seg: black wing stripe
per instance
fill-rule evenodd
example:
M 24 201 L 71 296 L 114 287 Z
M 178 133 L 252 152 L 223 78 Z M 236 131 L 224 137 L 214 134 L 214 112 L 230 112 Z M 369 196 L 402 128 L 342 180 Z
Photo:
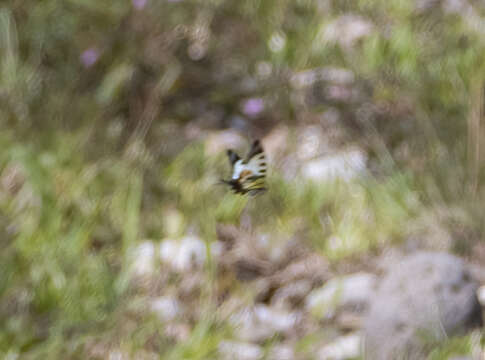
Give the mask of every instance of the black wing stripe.
M 244 180 L 247 181 L 252 181 L 264 178 L 264 175 L 254 175 L 250 176 L 246 179 Z
M 239 155 L 235 152 L 233 150 L 229 149 L 228 151 L 227 149 L 227 155 L 232 166 L 240 159 Z
M 247 156 L 244 161 L 244 163 L 248 163 L 255 155 L 262 154 L 264 157 L 263 150 L 263 149 L 259 140 L 255 140 L 252 145 L 250 150 Z

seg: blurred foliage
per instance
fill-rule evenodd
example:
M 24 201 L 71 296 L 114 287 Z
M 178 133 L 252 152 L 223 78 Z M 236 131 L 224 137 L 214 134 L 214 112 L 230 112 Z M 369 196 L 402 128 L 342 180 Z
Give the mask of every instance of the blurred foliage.
M 138 314 L 126 322 L 136 297 L 130 287 L 129 250 L 143 238 L 161 239 L 195 230 L 208 244 L 216 239 L 216 222 L 238 224 L 245 211 L 252 215 L 253 227 L 278 239 L 303 234 L 301 241 L 333 260 L 375 249 L 406 237 L 406 223 L 435 208 L 452 206 L 464 209 L 471 232 L 481 238 L 484 197 L 480 118 L 485 74 L 483 23 L 484 7 L 474 2 L 438 2 L 430 0 L 331 1 L 305 0 L 203 0 L 155 1 L 5 0 L 0 6 L 0 232 L 2 270 L 0 274 L 0 357 L 9 359 L 86 358 L 97 340 L 132 354 L 147 347 L 167 359 L 213 359 L 219 339 L 231 336 L 225 327 L 204 318 L 193 327 L 185 344 L 177 344 L 161 335 L 158 321 Z M 270 191 L 255 204 L 214 185 L 227 169 L 225 158 L 207 153 L 203 134 L 220 129 L 235 128 L 254 137 L 267 134 L 281 122 L 293 127 L 308 123 L 329 109 L 337 109 L 353 141 L 368 149 L 380 169 L 374 176 L 349 182 L 313 183 L 298 176 L 288 181 L 277 169 L 268 179 Z M 354 76 L 358 96 L 346 100 L 329 98 L 316 82 L 302 89 L 292 83 L 295 74 L 321 68 L 348 69 Z M 251 98 L 264 99 L 264 110 L 253 117 L 244 115 L 243 101 Z M 144 332 L 134 335 L 134 324 L 144 323 Z M 362 33 L 352 33 L 357 23 Z
M 469 354 L 471 350 L 472 345 L 471 336 L 467 337 L 458 337 L 450 339 L 442 344 L 437 344 L 436 348 L 429 354 L 428 359 L 430 360 L 445 359 L 449 359 L 457 356 Z

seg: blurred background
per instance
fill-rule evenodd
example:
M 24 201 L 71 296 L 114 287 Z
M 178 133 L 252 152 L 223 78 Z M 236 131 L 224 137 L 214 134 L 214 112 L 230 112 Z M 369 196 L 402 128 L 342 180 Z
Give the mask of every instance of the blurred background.
M 335 278 L 357 273 L 374 281 L 386 259 L 419 250 L 438 250 L 457 255 L 473 266 L 480 267 L 485 258 L 483 214 L 485 210 L 483 126 L 482 122 L 485 69 L 485 3 L 472 0 L 119 0 L 5 0 L 0 8 L 0 358 L 11 359 L 358 359 L 359 352 L 341 356 L 327 348 L 338 340 L 355 345 L 354 331 L 360 329 L 359 320 L 341 311 L 314 311 L 312 296 Z M 225 151 L 231 147 L 244 156 L 252 140 L 260 137 L 269 159 L 268 192 L 255 198 L 237 196 L 216 182 L 231 175 Z M 449 354 L 471 354 L 477 333 L 435 345 L 430 356 L 445 360 Z

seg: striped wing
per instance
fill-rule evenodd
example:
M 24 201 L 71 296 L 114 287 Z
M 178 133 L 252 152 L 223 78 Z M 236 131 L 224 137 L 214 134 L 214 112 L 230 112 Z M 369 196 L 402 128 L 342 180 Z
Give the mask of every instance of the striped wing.
M 254 141 L 248 154 L 245 159 L 241 159 L 232 150 L 228 150 L 228 156 L 233 168 L 232 179 L 224 182 L 229 184 L 236 193 L 255 195 L 266 190 L 265 186 L 266 166 L 267 168 L 265 153 L 259 140 Z
M 241 188 L 244 193 L 248 192 L 251 196 L 265 190 L 265 180 L 267 165 L 264 151 L 259 140 L 254 141 L 248 154 L 244 160 L 240 164 L 240 171 L 238 177 Z
M 246 158 L 243 162 L 244 165 L 246 165 L 247 169 L 251 171 L 255 176 L 260 176 L 265 177 L 266 173 L 266 158 L 261 144 L 259 140 L 255 140 L 252 145 L 250 150 Z

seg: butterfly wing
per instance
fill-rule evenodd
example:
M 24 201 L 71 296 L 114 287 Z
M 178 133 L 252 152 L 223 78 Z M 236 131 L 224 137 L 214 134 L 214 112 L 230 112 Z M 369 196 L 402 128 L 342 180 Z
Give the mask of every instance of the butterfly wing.
M 266 168 L 267 166 L 265 154 L 260 141 L 255 139 L 247 156 L 241 163 L 243 169 L 240 173 L 239 180 L 241 187 L 244 192 L 250 192 L 251 195 L 265 190 L 265 184 Z
M 220 183 L 229 185 L 236 193 L 242 193 L 240 184 L 238 180 L 240 172 L 242 171 L 241 164 L 243 160 L 240 157 L 234 150 L 230 149 L 226 151 L 231 167 L 232 174 L 231 179 L 227 180 L 223 179 L 220 180 Z
M 232 175 L 231 180 L 222 180 L 222 182 L 228 184 L 236 193 L 254 195 L 258 194 L 266 190 L 265 188 L 266 160 L 264 151 L 259 140 L 253 141 L 253 143 L 248 154 L 245 159 L 241 159 L 233 150 L 228 150 L 227 154 L 232 167 Z
M 230 150 L 227 150 L 227 155 L 229 159 L 231 166 L 234 167 L 235 163 L 240 159 L 239 155 L 234 151 L 232 149 L 228 149 Z
M 259 176 L 264 178 L 266 174 L 266 166 L 267 166 L 265 154 L 263 149 L 259 140 L 254 141 L 250 150 L 246 158 L 243 162 L 247 170 L 251 171 L 251 176 Z
M 255 140 L 252 144 L 250 149 L 244 161 L 246 163 L 247 163 L 257 155 L 262 154 L 263 154 L 264 157 L 264 151 L 261 144 L 260 140 Z

